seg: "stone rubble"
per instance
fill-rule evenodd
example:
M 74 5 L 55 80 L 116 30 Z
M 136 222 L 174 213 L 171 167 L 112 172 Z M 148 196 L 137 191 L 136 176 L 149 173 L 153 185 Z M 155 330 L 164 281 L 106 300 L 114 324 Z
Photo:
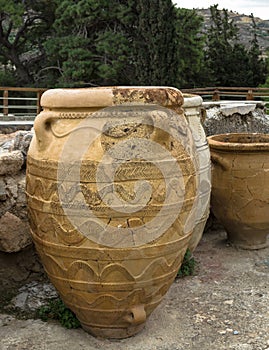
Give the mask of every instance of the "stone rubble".
M 25 285 L 18 290 L 18 294 L 13 298 L 7 308 L 10 309 L 19 309 L 20 312 L 27 312 L 25 313 L 34 312 L 42 306 L 47 305 L 48 300 L 57 298 L 58 294 L 54 287 L 51 283 L 47 282 L 42 282 L 38 283 L 36 280 Z
M 21 169 L 24 163 L 24 157 L 21 151 L 17 150 L 14 151 L 2 153 L 0 155 L 0 175 L 10 175 L 17 174 Z
M 204 102 L 203 106 L 206 110 L 206 117 L 203 124 L 205 132 L 207 136 L 218 134 L 234 132 L 252 132 L 269 133 L 269 115 L 266 114 L 265 104 L 261 102 L 251 101 L 240 102 L 222 101 L 217 102 Z
M 17 287 L 26 282 L 43 275 L 43 270 L 41 265 L 34 250 L 30 234 L 28 221 L 25 191 L 25 179 L 26 157 L 30 142 L 33 136 L 33 130 L 29 131 L 20 130 L 10 134 L 0 134 L 0 288 L 12 288 Z

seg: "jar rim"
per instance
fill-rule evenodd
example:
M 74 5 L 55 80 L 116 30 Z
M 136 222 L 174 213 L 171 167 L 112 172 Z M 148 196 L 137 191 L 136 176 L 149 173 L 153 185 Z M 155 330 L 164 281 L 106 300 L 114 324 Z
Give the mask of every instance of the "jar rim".
M 269 151 L 269 134 L 257 133 L 228 133 L 224 134 L 220 134 L 212 135 L 207 137 L 208 142 L 211 149 L 227 150 L 227 151 L 231 150 L 244 152 L 245 151 Z
M 41 101 L 41 106 L 48 109 L 61 108 L 67 109 L 70 108 L 82 108 L 103 107 L 113 106 L 128 102 L 147 103 L 155 103 L 167 108 L 180 107 L 183 105 L 183 95 L 181 91 L 173 87 L 157 86 L 105 86 L 101 87 L 81 88 L 63 88 L 49 89 L 42 94 Z

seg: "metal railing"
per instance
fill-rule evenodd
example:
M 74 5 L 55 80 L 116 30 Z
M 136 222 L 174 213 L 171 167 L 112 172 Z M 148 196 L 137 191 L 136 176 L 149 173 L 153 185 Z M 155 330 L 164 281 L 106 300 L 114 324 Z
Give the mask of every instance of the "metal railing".
M 36 88 L 14 87 L 0 87 L 0 93 L 1 91 L 0 100 L 0 118 L 2 121 L 21 120 L 33 120 L 36 116 L 41 110 L 40 100 L 43 92 L 47 89 Z

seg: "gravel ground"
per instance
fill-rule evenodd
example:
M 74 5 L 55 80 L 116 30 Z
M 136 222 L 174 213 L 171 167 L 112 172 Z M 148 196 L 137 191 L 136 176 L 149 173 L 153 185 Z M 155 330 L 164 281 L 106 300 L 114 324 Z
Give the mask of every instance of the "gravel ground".
M 68 350 L 93 349 L 112 350 L 227 350 L 269 350 L 269 248 L 256 251 L 239 250 L 227 244 L 225 240 L 225 232 L 221 230 L 206 233 L 196 250 L 194 255 L 199 264 L 196 275 L 176 280 L 170 289 L 163 303 L 157 308 L 148 321 L 143 331 L 132 338 L 116 341 L 97 339 L 86 333 L 82 329 L 70 330 L 65 329 L 57 323 L 52 321 L 45 323 L 40 320 L 19 320 L 10 315 L 0 314 L 0 350 Z

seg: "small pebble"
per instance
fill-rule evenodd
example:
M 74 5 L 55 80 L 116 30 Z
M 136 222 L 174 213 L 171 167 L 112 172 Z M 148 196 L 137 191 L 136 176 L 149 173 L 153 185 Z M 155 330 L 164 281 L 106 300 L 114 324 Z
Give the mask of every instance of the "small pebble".
M 239 333 L 239 332 L 235 330 L 236 331 L 233 331 L 234 336 L 235 335 L 238 335 Z

